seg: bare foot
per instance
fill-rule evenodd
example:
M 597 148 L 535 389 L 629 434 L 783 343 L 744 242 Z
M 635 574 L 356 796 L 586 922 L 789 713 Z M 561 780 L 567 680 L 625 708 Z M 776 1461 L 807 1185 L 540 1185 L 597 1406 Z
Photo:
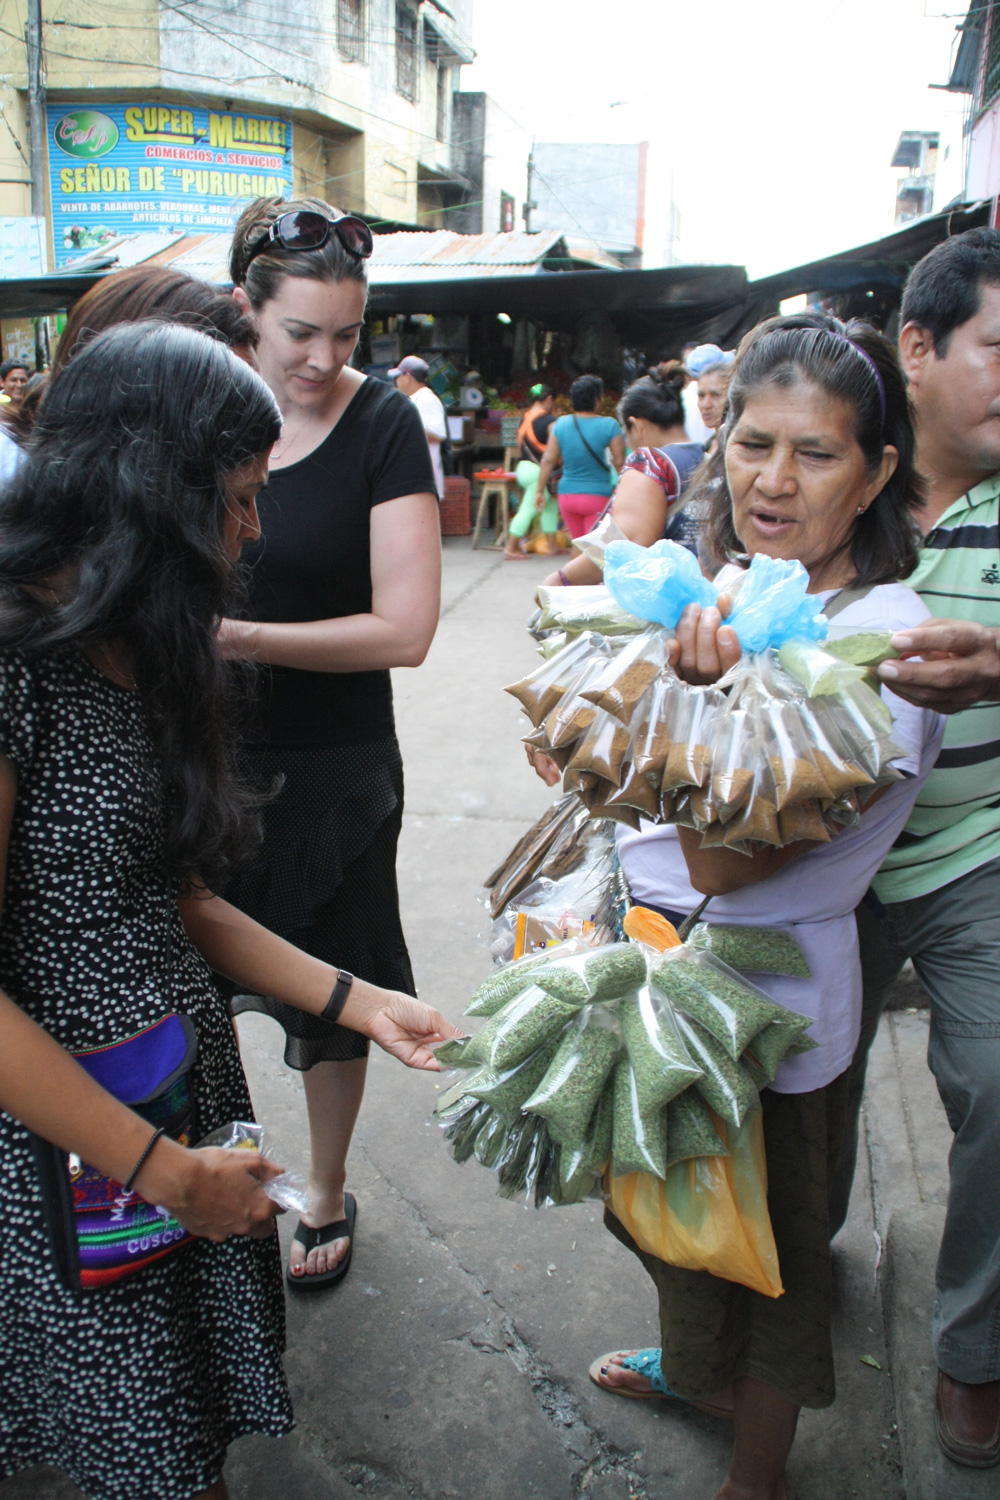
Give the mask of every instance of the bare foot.
M 527 554 L 521 551 L 519 547 L 514 549 L 505 548 L 503 556 L 505 560 L 526 560 Z
M 609 1390 L 629 1389 L 644 1395 L 655 1394 L 650 1378 L 637 1371 L 624 1367 L 624 1360 L 639 1351 L 618 1351 L 612 1355 L 607 1364 L 601 1367 L 596 1383 Z M 731 1417 L 733 1404 L 732 1391 L 727 1389 L 705 1402 L 692 1401 L 685 1403 L 717 1416 L 724 1412 Z
M 290 1269 L 293 1276 L 321 1275 L 336 1268 L 346 1255 L 350 1245 L 350 1239 L 344 1236 L 307 1252 L 302 1244 L 293 1240 L 289 1258 Z M 312 1228 L 320 1228 L 327 1224 L 335 1223 L 344 1217 L 344 1194 L 323 1194 L 310 1187 L 309 1196 L 311 1206 L 309 1212 L 301 1214 L 301 1222 Z

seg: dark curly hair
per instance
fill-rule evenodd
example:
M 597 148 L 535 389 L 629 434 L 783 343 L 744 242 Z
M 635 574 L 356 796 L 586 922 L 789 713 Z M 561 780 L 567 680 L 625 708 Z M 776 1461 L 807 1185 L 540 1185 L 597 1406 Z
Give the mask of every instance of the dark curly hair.
M 875 471 L 888 444 L 898 450 L 897 468 L 875 500 L 857 520 L 850 548 L 856 585 L 872 585 L 907 577 L 917 562 L 919 542 L 914 516 L 924 503 L 923 484 L 914 466 L 915 438 L 906 386 L 893 346 L 881 334 L 859 319 L 844 323 L 819 312 L 768 319 L 744 336 L 728 388 L 728 401 L 717 453 L 696 473 L 687 504 L 705 503 L 704 542 L 717 565 L 741 556 L 744 550 L 734 526 L 732 505 L 725 474 L 725 452 L 730 432 L 742 416 L 749 397 L 768 385 L 786 389 L 805 381 L 850 404 L 855 414 L 855 435 L 870 470 Z M 885 398 L 884 423 L 880 382 Z
M 209 884 L 219 882 L 257 843 L 256 799 L 233 772 L 230 723 L 245 677 L 221 657 L 216 632 L 241 592 L 223 545 L 227 477 L 267 452 L 280 434 L 281 417 L 273 397 L 259 376 L 218 341 L 189 328 L 145 321 L 110 328 L 84 346 L 50 385 L 23 463 L 0 497 L 0 646 L 31 654 L 123 638 L 129 645 L 135 679 L 160 758 L 167 798 L 168 873 L 181 881 L 194 871 Z M 64 573 L 75 581 L 66 602 L 41 602 L 31 587 Z

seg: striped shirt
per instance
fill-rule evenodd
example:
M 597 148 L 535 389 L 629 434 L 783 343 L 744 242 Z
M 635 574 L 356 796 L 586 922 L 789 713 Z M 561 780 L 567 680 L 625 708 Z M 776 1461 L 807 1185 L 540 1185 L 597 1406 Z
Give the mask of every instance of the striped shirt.
M 1000 703 L 983 702 L 947 717 L 944 741 L 938 759 L 922 789 L 903 833 L 898 837 L 873 885 L 878 896 L 885 903 L 926 895 L 1000 855 Z M 917 567 L 905 582 L 918 592 L 933 617 L 971 620 L 993 629 L 1000 628 L 1000 472 L 979 484 L 947 509 L 926 538 Z

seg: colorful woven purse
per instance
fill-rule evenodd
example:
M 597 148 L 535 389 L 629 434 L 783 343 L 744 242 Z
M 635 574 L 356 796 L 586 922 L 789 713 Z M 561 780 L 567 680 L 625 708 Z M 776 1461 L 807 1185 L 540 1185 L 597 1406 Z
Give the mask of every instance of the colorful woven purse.
M 71 1155 L 68 1162 L 79 1266 L 79 1284 L 83 1289 L 106 1286 L 122 1279 L 176 1251 L 194 1237 L 174 1219 Z M 172 1013 L 132 1036 L 110 1046 L 73 1054 L 87 1073 L 106 1090 L 182 1145 L 189 1145 L 193 1111 L 188 1076 L 197 1052 L 197 1036 L 189 1017 Z

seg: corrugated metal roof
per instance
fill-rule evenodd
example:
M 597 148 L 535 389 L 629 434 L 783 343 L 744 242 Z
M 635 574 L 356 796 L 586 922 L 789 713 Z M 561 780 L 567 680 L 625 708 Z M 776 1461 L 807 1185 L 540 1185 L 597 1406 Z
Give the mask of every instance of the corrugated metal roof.
M 512 267 L 539 268 L 541 262 L 564 238 L 560 231 L 529 233 L 518 231 L 471 235 L 448 230 L 425 232 L 402 232 L 375 235 L 375 246 L 372 262 L 373 271 L 383 267 L 437 267 L 453 276 L 456 267 Z

